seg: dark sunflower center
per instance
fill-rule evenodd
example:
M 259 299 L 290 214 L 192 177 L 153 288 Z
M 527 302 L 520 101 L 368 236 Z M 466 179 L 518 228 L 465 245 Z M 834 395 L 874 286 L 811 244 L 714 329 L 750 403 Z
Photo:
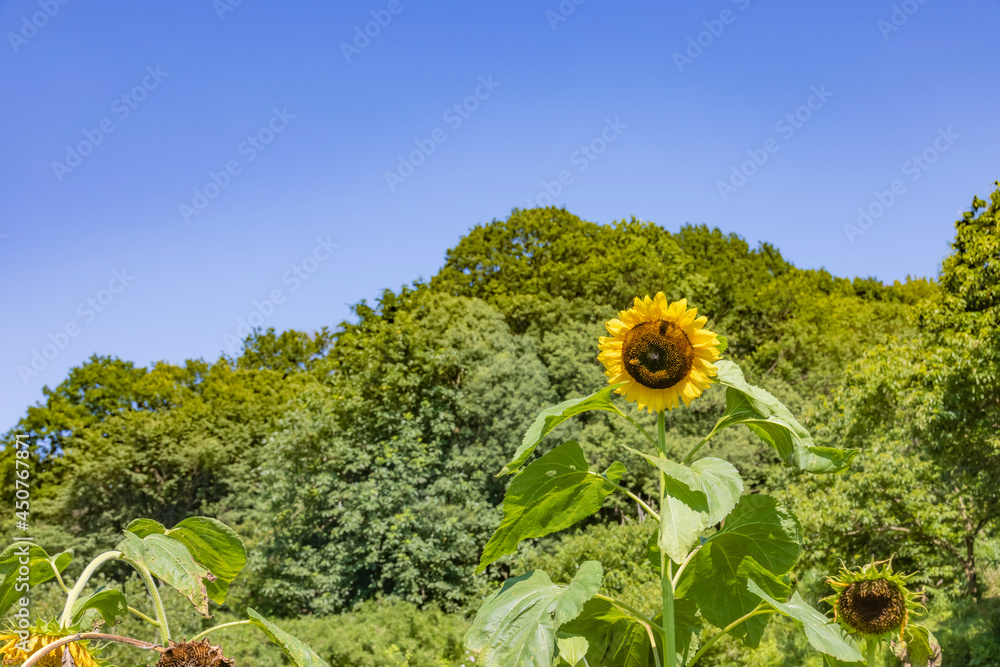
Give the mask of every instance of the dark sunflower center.
M 622 357 L 627 372 L 636 382 L 653 389 L 665 389 L 673 386 L 686 377 L 692 366 L 694 358 L 694 349 L 682 329 L 672 322 L 659 320 L 640 324 L 634 327 L 626 334 L 622 349 Z
M 895 583 L 882 579 L 867 581 L 859 581 L 848 585 L 840 595 L 837 603 L 841 615 L 847 624 L 863 634 L 876 635 L 899 629 L 907 616 L 904 592 Z

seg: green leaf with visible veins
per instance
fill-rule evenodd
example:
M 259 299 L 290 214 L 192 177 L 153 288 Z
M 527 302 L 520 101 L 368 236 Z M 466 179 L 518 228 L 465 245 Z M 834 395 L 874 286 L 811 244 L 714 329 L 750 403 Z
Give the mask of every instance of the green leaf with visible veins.
M 621 445 L 627 450 L 644 458 L 666 475 L 666 494 L 660 506 L 661 518 L 658 546 L 675 562 L 681 563 L 697 540 L 702 530 L 721 521 L 735 507 L 743 492 L 743 482 L 735 467 L 723 460 L 710 457 L 701 459 L 688 466 L 660 457 L 655 457 L 625 445 Z
M 576 667 L 586 656 L 589 646 L 588 641 L 584 637 L 577 635 L 571 635 L 560 632 L 558 634 L 556 642 L 558 650 L 558 655 L 560 659 L 572 667 Z
M 764 495 L 751 495 L 743 498 L 726 520 L 725 526 L 710 537 L 692 559 L 678 584 L 676 596 L 695 600 L 704 618 L 717 627 L 723 628 L 752 611 L 760 602 L 760 597 L 747 590 L 747 580 L 752 578 L 763 586 L 772 597 L 785 599 L 791 590 L 782 577 L 794 564 L 800 551 L 801 529 L 795 517 L 774 499 Z M 742 639 L 747 646 L 757 648 L 767 622 L 767 615 L 751 617 L 734 628 L 731 634 Z
M 618 412 L 617 408 L 610 399 L 611 393 L 621 384 L 617 384 L 605 388 L 589 396 L 568 400 L 546 409 L 539 413 L 535 420 L 525 433 L 521 444 L 516 451 L 513 458 L 496 476 L 501 476 L 515 473 L 525 462 L 542 439 L 558 425 L 571 417 L 588 411 L 595 410 Z
M 305 643 L 284 631 L 276 625 L 270 622 L 251 608 L 247 608 L 248 616 L 252 623 L 262 630 L 272 643 L 280 647 L 286 656 L 297 667 L 329 667 L 328 663 L 322 659 Z
M 715 429 L 719 429 L 736 424 L 745 424 L 764 442 L 774 448 L 786 466 L 813 473 L 833 473 L 845 470 L 860 450 L 854 449 L 842 449 L 815 446 L 808 432 L 781 402 L 764 389 L 747 383 L 740 368 L 733 362 L 725 360 L 715 362 L 718 372 L 716 381 L 726 387 L 727 408 Z
M 128 616 L 127 602 L 125 596 L 120 591 L 113 589 L 101 589 L 85 599 L 78 599 L 72 609 L 72 622 L 75 626 L 81 621 L 85 611 L 92 609 L 97 610 L 105 623 L 110 626 L 118 624 Z
M 615 490 L 615 485 L 626 471 L 623 464 L 615 462 L 605 471 L 604 477 L 590 472 L 579 443 L 569 441 L 557 447 L 533 462 L 513 479 L 504 497 L 504 519 L 484 548 L 476 573 L 482 572 L 488 565 L 504 555 L 515 551 L 519 542 L 525 539 L 544 536 L 568 527 L 598 511 L 603 504 L 604 498 Z
M 795 620 L 797 625 L 803 628 L 810 645 L 817 650 L 845 662 L 855 662 L 864 661 L 864 657 L 854 640 L 847 636 L 838 624 L 834 622 L 806 603 L 797 592 L 793 594 L 790 600 L 786 603 L 775 600 L 751 579 L 747 583 L 749 590 L 783 614 Z
M 569 586 L 553 584 L 545 572 L 535 571 L 509 579 L 483 603 L 465 637 L 466 647 L 473 651 L 481 651 L 479 658 L 485 667 L 551 667 L 555 654 L 555 642 L 557 630 L 580 613 L 585 603 L 595 595 L 600 587 L 604 571 L 597 561 L 587 561 L 581 565 Z
M 125 531 L 125 539 L 118 546 L 123 559 L 145 570 L 173 587 L 190 600 L 200 614 L 209 618 L 206 583 L 216 578 L 210 571 L 194 559 L 186 546 L 176 539 L 153 532 L 142 539 L 129 531 Z
M 185 519 L 168 531 L 166 535 L 184 544 L 196 561 L 207 568 L 216 577 L 214 581 L 207 581 L 206 587 L 209 597 L 218 604 L 223 604 L 230 584 L 242 570 L 246 562 L 246 550 L 242 540 L 234 531 L 221 522 L 213 518 L 196 516 Z

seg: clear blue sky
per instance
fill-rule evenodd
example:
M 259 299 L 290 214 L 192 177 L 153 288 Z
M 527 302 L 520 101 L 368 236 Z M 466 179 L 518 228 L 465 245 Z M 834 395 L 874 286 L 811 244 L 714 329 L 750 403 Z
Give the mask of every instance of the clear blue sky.
M 1000 91 L 997 83 L 999 4 L 994 0 L 948 3 L 936 0 L 769 3 L 753 0 L 670 3 L 554 0 L 522 3 L 397 1 L 267 3 L 229 0 L 88 3 L 77 0 L 0 1 L 0 202 L 0 260 L 4 343 L 0 357 L 0 430 L 11 427 L 26 408 L 95 352 L 141 363 L 219 357 L 242 317 L 267 326 L 311 330 L 349 317 L 349 305 L 436 272 L 449 248 L 474 224 L 508 216 L 512 208 L 551 201 L 585 219 L 605 223 L 634 215 L 673 230 L 690 221 L 774 244 L 797 266 L 891 281 L 910 275 L 936 275 L 959 213 L 1000 178 Z M 22 378 L 36 351 L 52 357 L 38 374 Z M 875 214 L 852 234 L 860 206 Z M 282 301 L 271 310 L 263 302 L 277 289 Z

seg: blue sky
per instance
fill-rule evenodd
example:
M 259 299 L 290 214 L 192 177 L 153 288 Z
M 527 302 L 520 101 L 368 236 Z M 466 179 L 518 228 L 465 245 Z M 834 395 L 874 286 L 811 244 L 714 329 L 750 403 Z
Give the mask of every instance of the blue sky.
M 517 3 L 410 0 L 274 3 L 222 0 L 84 3 L 80 0 L 10 0 L 0 3 L 0 127 L 0 272 L 5 342 L 0 360 L 0 428 L 7 429 L 72 367 L 98 352 L 141 363 L 219 357 L 243 320 L 281 329 L 315 329 L 348 318 L 350 304 L 437 272 L 446 252 L 472 225 L 508 216 L 512 208 L 553 202 L 588 220 L 605 223 L 635 215 L 674 231 L 685 223 L 703 223 L 777 246 L 797 266 L 883 279 L 936 275 L 959 213 L 1000 178 L 1000 88 L 996 84 L 998 1 L 951 3 L 936 0 L 769 3 L 752 0 L 670 3 L 555 0 Z

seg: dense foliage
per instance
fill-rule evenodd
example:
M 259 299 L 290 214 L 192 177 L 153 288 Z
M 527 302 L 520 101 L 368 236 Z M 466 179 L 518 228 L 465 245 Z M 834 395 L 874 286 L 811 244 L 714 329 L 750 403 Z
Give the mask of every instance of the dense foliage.
M 606 381 L 596 357 L 603 322 L 639 295 L 664 291 L 670 300 L 686 297 L 725 336 L 747 379 L 781 396 L 822 444 L 863 449 L 848 474 L 789 480 L 772 451 L 743 431 L 723 432 L 704 452 L 735 462 L 751 491 L 784 495 L 806 526 L 804 593 L 814 604 L 824 593 L 821 576 L 835 571 L 840 557 L 852 564 L 896 552 L 900 570 L 919 570 L 944 642 L 962 642 L 955 628 L 973 617 L 1000 629 L 995 607 L 997 561 L 982 555 L 996 544 L 1000 491 L 1000 189 L 964 215 L 938 281 L 913 279 L 887 286 L 872 278 L 851 280 L 793 266 L 768 244 L 752 250 L 741 238 L 702 226 L 685 226 L 677 234 L 635 219 L 599 226 L 555 208 L 514 211 L 508 219 L 477 226 L 451 250 L 436 277 L 356 306 L 354 320 L 316 333 L 257 331 L 239 357 L 138 368 L 117 358 L 95 357 L 75 369 L 3 437 L 8 446 L 19 432 L 36 444 L 33 513 L 38 537 L 52 551 L 72 546 L 86 555 L 118 535 L 131 516 L 148 516 L 168 526 L 195 514 L 218 516 L 246 536 L 251 555 L 246 575 L 237 580 L 230 601 L 287 617 L 347 612 L 365 600 L 385 599 L 403 614 L 469 612 L 495 581 L 534 562 L 548 562 L 550 574 L 567 570 L 619 530 L 637 530 L 635 507 L 614 501 L 572 537 L 542 540 L 472 577 L 482 546 L 502 518 L 498 505 L 508 480 L 493 477 L 527 426 L 522 418 L 562 399 L 591 393 Z M 609 448 L 609 435 L 628 443 L 619 425 L 597 415 L 566 424 L 540 454 L 565 439 L 576 439 L 601 470 L 617 458 L 635 472 L 643 469 Z M 668 445 L 681 452 L 709 427 L 725 399 L 713 388 L 690 409 L 669 415 Z M 618 596 L 642 606 L 651 600 L 647 582 L 626 571 L 605 579 Z M 3 503 L 10 503 L 11 447 L 0 451 Z M 654 479 L 637 473 L 626 481 L 640 496 L 653 497 Z M 424 650 L 400 636 L 398 650 Z M 447 646 L 438 652 L 449 660 L 461 657 Z

